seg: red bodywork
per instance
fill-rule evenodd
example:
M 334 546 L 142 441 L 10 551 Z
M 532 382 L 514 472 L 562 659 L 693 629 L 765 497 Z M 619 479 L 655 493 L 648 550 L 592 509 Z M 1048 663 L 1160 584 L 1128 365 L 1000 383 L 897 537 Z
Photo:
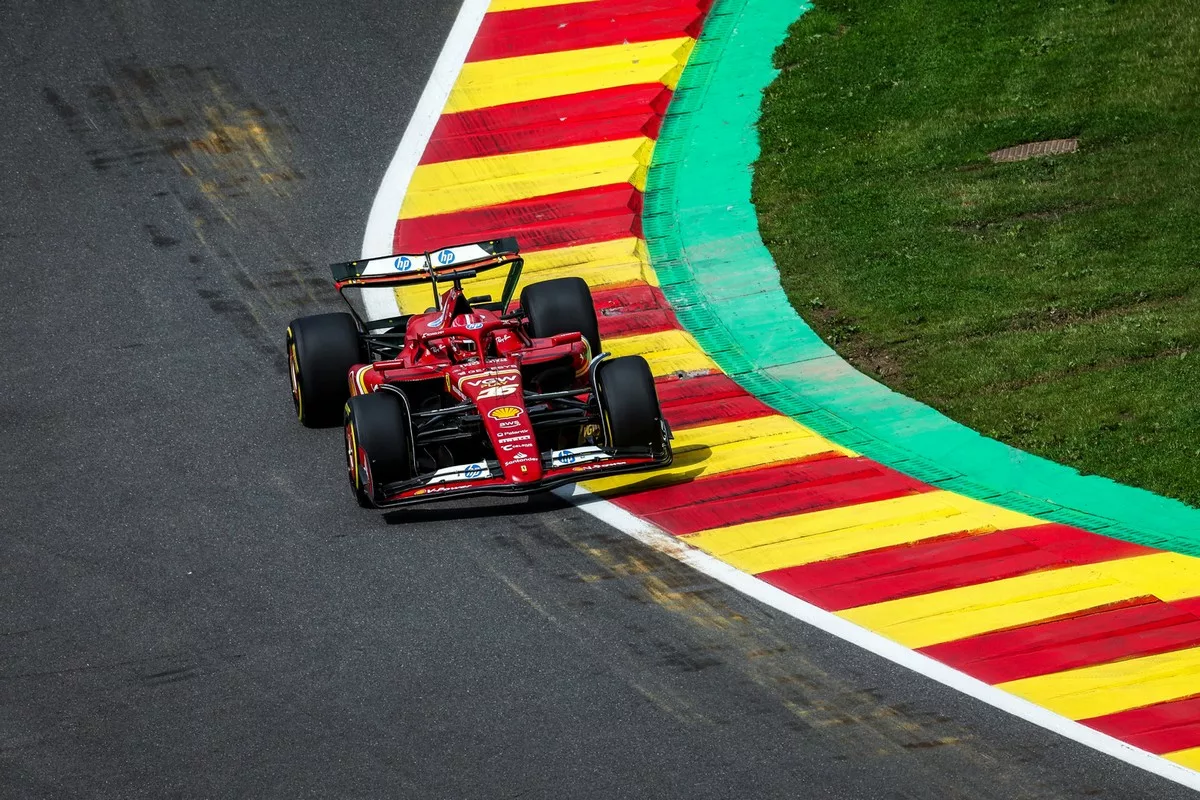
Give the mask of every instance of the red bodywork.
M 436 472 L 430 482 L 389 491 L 384 487 L 367 486 L 379 505 L 394 505 L 445 493 L 504 493 L 500 488 L 519 493 L 575 481 L 587 473 L 626 471 L 662 463 L 662 458 L 610 455 L 602 459 L 589 452 L 589 460 L 571 464 L 569 450 L 551 451 L 547 464 L 526 404 L 523 376 L 543 363 L 569 363 L 572 374 L 571 386 L 583 400 L 592 392 L 589 380 L 590 347 L 580 333 L 566 333 L 546 338 L 532 338 L 518 319 L 507 319 L 497 310 L 468 308 L 462 290 L 455 286 L 442 297 L 442 310 L 411 316 L 406 323 L 404 346 L 398 358 L 353 366 L 349 374 L 351 396 L 377 391 L 382 385 L 443 378 L 445 390 L 452 398 L 474 406 L 501 472 L 467 479 L 438 481 Z
M 532 324 L 524 310 L 505 313 L 518 285 L 522 264 L 514 238 L 456 246 L 422 254 L 400 254 L 332 265 L 336 288 L 346 296 L 346 289 L 383 291 L 431 283 L 436 294 L 438 280 L 454 282 L 427 313 L 381 318 L 373 312 L 358 317 L 361 341 L 370 363 L 354 364 L 348 375 L 351 397 L 377 392 L 397 393 L 408 418 L 410 461 L 406 477 L 376 486 L 368 458 L 348 423 L 346 433 L 349 474 L 361 500 L 378 507 L 391 507 L 433 499 L 474 494 L 525 494 L 591 477 L 646 469 L 671 463 L 670 431 L 661 417 L 662 440 L 615 448 L 602 389 L 595 386 L 601 355 L 592 353 L 586 337 L 577 332 L 535 338 L 530 332 Z M 499 303 L 484 295 L 473 308 L 461 284 L 481 272 L 510 268 Z

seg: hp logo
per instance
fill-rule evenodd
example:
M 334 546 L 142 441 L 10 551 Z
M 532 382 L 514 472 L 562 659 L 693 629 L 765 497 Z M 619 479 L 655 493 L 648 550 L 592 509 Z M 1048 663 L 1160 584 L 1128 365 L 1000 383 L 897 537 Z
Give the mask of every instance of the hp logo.
M 439 252 L 437 256 L 438 262 L 443 265 L 449 265 L 455 261 L 455 255 L 453 251 L 447 249 Z
M 412 270 L 413 262 L 408 256 L 400 256 L 395 260 L 394 265 L 395 269 L 402 272 Z

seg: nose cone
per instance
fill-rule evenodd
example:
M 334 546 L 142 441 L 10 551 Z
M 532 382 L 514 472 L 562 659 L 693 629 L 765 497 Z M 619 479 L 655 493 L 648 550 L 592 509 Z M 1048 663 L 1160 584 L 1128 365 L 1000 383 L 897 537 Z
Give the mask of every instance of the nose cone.
M 523 398 L 523 387 L 519 369 L 508 365 L 489 368 L 464 370 L 460 375 L 452 375 L 452 379 L 464 395 L 474 402 L 505 477 L 511 483 L 519 485 L 535 483 L 542 479 L 543 471 L 540 453 Z
M 534 456 L 526 461 L 501 461 L 503 471 L 507 480 L 516 485 L 537 483 L 543 476 L 543 470 L 540 457 Z
M 523 403 L 514 402 L 510 404 L 500 405 L 482 414 L 498 459 L 506 479 L 515 484 L 525 484 L 540 481 L 543 473 L 540 455 L 534 433 Z

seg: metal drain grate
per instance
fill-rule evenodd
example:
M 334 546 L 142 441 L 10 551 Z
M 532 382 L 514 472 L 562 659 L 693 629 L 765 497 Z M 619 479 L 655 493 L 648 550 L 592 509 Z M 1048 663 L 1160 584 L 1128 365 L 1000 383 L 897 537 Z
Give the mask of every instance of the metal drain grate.
M 1069 138 L 1027 143 L 989 153 L 989 158 L 994 162 L 1010 162 L 1021 161 L 1038 156 L 1063 154 L 1076 152 L 1078 145 L 1078 138 Z

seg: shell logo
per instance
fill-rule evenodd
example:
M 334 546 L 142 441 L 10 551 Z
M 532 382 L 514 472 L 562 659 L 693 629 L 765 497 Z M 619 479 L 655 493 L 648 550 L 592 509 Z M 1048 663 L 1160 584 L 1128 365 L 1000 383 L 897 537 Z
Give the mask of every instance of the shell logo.
M 501 406 L 488 411 L 488 416 L 495 420 L 503 420 L 512 419 L 521 416 L 523 412 L 520 408 L 513 406 Z

